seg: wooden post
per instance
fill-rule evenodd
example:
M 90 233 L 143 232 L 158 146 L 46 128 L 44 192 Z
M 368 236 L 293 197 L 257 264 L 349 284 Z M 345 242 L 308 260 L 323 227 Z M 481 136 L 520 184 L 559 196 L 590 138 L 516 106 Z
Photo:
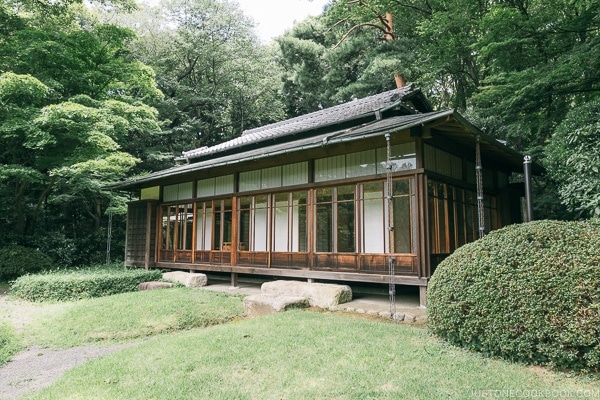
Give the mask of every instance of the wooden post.
M 238 288 L 238 274 L 233 272 L 231 274 L 231 288 Z
M 427 292 L 427 286 L 421 286 L 419 287 L 419 291 L 420 307 L 422 308 L 426 308 Z
M 151 248 L 150 250 L 151 238 L 151 230 L 152 208 L 153 204 L 148 201 L 146 209 L 146 229 L 145 242 L 144 263 L 144 267 L 147 271 L 149 268 L 150 258 L 150 254 Z
M 238 198 L 235 196 L 233 196 L 232 201 L 232 216 L 231 221 L 232 219 L 231 250 L 231 265 L 236 265 L 237 263 L 239 247 L 238 220 L 238 206 L 237 208 Z

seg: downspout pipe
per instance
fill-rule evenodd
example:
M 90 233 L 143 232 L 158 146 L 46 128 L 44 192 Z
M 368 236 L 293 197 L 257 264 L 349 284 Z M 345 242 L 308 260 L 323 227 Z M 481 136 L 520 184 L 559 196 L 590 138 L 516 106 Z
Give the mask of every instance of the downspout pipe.
M 526 206 L 525 213 L 525 222 L 529 222 L 533 221 L 533 211 L 532 196 L 531 173 L 531 156 L 525 154 L 523 164 L 524 173 L 525 195 Z

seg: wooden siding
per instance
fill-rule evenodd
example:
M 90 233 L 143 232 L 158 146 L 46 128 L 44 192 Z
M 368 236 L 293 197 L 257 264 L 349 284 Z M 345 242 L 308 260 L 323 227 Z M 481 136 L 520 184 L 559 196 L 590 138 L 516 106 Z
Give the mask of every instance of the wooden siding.
M 128 204 L 126 236 L 126 248 L 125 261 L 127 265 L 143 266 L 147 268 L 156 262 L 155 254 L 157 231 L 156 233 L 158 203 L 154 201 L 140 201 Z

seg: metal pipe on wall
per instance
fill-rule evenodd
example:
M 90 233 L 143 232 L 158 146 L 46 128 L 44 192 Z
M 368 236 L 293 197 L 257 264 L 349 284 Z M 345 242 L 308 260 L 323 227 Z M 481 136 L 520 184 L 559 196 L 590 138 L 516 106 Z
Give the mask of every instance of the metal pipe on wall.
M 533 208 L 532 199 L 531 176 L 531 156 L 525 155 L 523 163 L 524 173 L 525 195 L 526 204 L 525 215 L 525 222 L 529 222 L 533 220 Z

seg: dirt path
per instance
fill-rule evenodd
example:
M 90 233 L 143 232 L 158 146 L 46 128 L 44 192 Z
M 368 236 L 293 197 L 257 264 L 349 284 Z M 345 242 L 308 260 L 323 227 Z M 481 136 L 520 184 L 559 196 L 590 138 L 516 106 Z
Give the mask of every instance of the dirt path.
M 29 348 L 13 357 L 11 361 L 0 368 L 0 399 L 7 400 L 18 399 L 27 394 L 31 394 L 51 385 L 67 371 L 92 359 L 118 351 L 133 344 L 124 344 L 115 346 L 103 347 L 90 346 L 56 350 L 42 349 L 34 346 Z
M 67 371 L 92 359 L 118 351 L 137 343 L 109 346 L 88 346 L 54 350 L 44 349 L 34 346 L 26 349 L 13 357 L 11 361 L 0 367 L 0 400 L 14 400 L 38 391 L 52 384 Z M 0 287 L 0 319 L 10 322 L 19 333 L 31 322 L 43 314 L 49 312 L 49 307 L 64 308 L 65 304 L 47 305 L 43 306 L 28 302 L 8 298 L 6 294 L 7 287 Z

